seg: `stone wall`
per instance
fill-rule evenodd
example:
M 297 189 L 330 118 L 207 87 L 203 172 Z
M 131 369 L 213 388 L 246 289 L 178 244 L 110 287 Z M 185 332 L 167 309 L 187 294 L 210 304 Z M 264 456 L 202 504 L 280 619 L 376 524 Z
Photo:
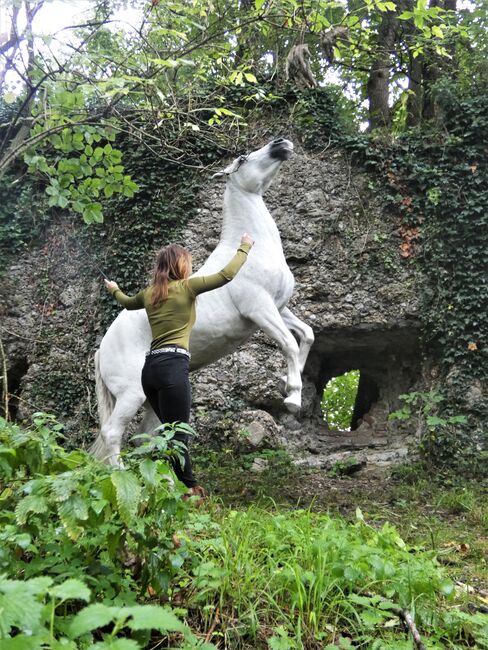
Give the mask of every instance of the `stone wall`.
M 300 462 L 326 466 L 351 454 L 372 463 L 387 463 L 401 460 L 407 453 L 408 438 L 388 421 L 388 414 L 399 407 L 398 395 L 413 389 L 420 380 L 421 373 L 415 268 L 400 256 L 399 223 L 395 215 L 386 214 L 368 188 L 368 178 L 352 167 L 342 150 L 331 150 L 312 156 L 299 148 L 292 160 L 285 163 L 266 196 L 266 202 L 279 227 L 287 260 L 295 275 L 296 287 L 291 306 L 295 314 L 314 328 L 315 340 L 304 373 L 303 408 L 297 417 L 286 412 L 280 388 L 280 377 L 285 373 L 285 362 L 277 346 L 262 333 L 258 333 L 236 353 L 193 375 L 195 423 L 202 439 L 218 446 L 233 444 L 251 432 L 252 445 L 258 445 L 260 434 L 266 446 L 283 445 L 292 450 Z M 320 403 L 323 389 L 329 379 L 352 369 L 360 369 L 363 385 L 363 410 L 358 428 L 350 432 L 333 432 L 328 430 L 322 418 Z M 183 238 L 194 252 L 195 266 L 204 261 L 217 242 L 221 223 L 220 209 L 223 187 L 217 183 L 202 195 L 198 217 L 187 227 Z
M 316 339 L 304 372 L 303 410 L 295 417 L 284 409 L 279 379 L 285 372 L 284 359 L 274 343 L 260 332 L 234 354 L 193 375 L 194 419 L 201 441 L 220 447 L 241 441 L 252 446 L 285 446 L 296 455 L 297 461 L 324 466 L 351 454 L 372 463 L 395 462 L 405 456 L 408 440 L 387 421 L 388 413 L 399 406 L 398 395 L 413 389 L 421 379 L 422 369 L 418 340 L 417 300 L 415 265 L 400 256 L 401 239 L 397 215 L 386 214 L 368 187 L 369 178 L 353 167 L 342 150 L 328 149 L 314 156 L 297 147 L 294 158 L 285 163 L 265 198 L 281 232 L 285 254 L 297 282 L 291 306 L 296 315 L 313 327 Z M 35 410 L 52 410 L 57 403 L 53 391 L 65 394 L 62 412 L 58 413 L 79 443 L 89 439 L 95 429 L 91 359 L 102 334 L 99 322 L 100 279 L 72 224 L 62 221 L 52 224 L 44 242 L 8 268 L 2 288 L 2 335 L 9 366 L 10 389 L 20 397 L 12 402 L 14 416 L 26 417 Z M 362 380 L 356 431 L 329 432 L 319 411 L 322 391 L 329 378 L 352 369 L 360 369 Z M 219 239 L 223 190 L 222 181 L 211 181 L 198 198 L 200 209 L 179 238 L 194 252 L 194 267 L 200 266 Z

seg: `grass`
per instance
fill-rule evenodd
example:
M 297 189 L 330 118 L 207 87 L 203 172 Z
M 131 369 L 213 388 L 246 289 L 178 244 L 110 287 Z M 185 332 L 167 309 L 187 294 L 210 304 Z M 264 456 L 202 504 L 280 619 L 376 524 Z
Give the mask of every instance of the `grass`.
M 223 504 L 232 508 L 242 508 L 250 504 L 274 502 L 283 510 L 307 508 L 319 513 L 337 514 L 349 521 L 354 521 L 357 506 L 361 509 L 368 521 L 378 527 L 387 521 L 395 526 L 404 540 L 414 548 L 435 551 L 451 579 L 488 590 L 488 483 L 481 481 L 468 481 L 448 486 L 422 474 L 415 468 L 395 472 L 396 478 L 389 475 L 371 476 L 363 473 L 348 477 L 331 477 L 326 470 L 304 469 L 295 466 L 284 453 L 268 454 L 269 468 L 258 475 L 249 471 L 253 456 L 241 457 L 231 453 L 206 452 L 205 458 L 196 454 L 197 471 L 212 494 L 222 500 Z
M 60 426 L 50 414 L 37 414 L 29 430 L 0 420 L 0 472 L 2 509 L 0 558 L 3 574 L 0 584 L 0 646 L 20 650 L 89 647 L 134 650 L 138 648 L 179 647 L 185 650 L 328 650 L 353 648 L 364 650 L 399 650 L 413 646 L 402 621 L 405 609 L 412 614 L 428 650 L 488 648 L 488 617 L 480 611 L 481 598 L 456 589 L 455 580 L 480 587 L 486 575 L 486 514 L 483 488 L 479 483 L 442 487 L 427 479 L 404 472 L 401 481 L 368 477 L 340 478 L 324 471 L 306 471 L 293 465 L 286 453 L 267 450 L 259 454 L 269 468 L 259 473 L 252 471 L 254 455 L 205 453 L 206 483 L 216 496 L 202 509 L 182 499 L 183 485 L 172 486 L 167 482 L 166 437 L 158 436 L 127 454 L 125 471 L 100 464 L 81 451 L 66 452 L 56 441 Z
M 182 585 L 183 593 L 176 591 L 175 598 L 183 600 L 195 617 L 194 626 L 204 630 L 209 639 L 223 648 L 242 649 L 274 649 L 373 648 L 387 650 L 413 647 L 398 615 L 398 610 L 408 609 L 414 617 L 429 649 L 488 648 L 488 619 L 465 612 L 467 602 L 464 595 L 457 593 L 443 566 L 436 561 L 437 552 L 408 546 L 391 524 L 368 523 L 359 509 L 354 521 L 308 509 L 285 510 L 275 507 L 249 506 L 243 510 L 229 509 L 213 501 L 208 512 L 194 512 L 184 535 L 188 548 L 199 560 Z

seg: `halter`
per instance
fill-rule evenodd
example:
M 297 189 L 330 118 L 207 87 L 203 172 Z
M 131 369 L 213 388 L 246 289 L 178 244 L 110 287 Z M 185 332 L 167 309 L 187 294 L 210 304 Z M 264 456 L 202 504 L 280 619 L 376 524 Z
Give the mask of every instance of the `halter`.
M 249 154 L 244 154 L 239 156 L 237 160 L 237 164 L 236 168 L 232 171 L 231 172 L 227 172 L 227 176 L 233 173 L 236 173 L 240 168 L 248 159 L 249 158 Z

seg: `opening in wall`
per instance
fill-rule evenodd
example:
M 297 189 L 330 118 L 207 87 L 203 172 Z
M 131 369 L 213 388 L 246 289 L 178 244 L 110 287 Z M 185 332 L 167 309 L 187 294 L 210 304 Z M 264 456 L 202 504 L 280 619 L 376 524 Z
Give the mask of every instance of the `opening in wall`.
M 369 412 L 373 405 L 380 399 L 380 390 L 376 381 L 367 371 L 359 369 L 349 370 L 338 374 L 345 369 L 341 369 L 331 377 L 329 373 L 325 379 L 326 383 L 322 393 L 321 406 L 322 415 L 328 429 L 332 431 L 355 431 L 363 421 L 368 422 Z
M 360 371 L 355 369 L 338 376 L 332 377 L 327 383 L 323 390 L 321 405 L 323 417 L 329 430 L 335 431 L 340 430 L 347 431 L 351 430 L 352 426 L 353 413 L 354 413 L 360 378 Z
M 22 379 L 28 370 L 28 363 L 26 358 L 20 357 L 22 358 L 17 359 L 9 369 L 7 373 L 8 401 L 8 415 L 11 420 L 16 420 L 18 412 L 21 388 L 21 383 Z M 2 402 L 1 411 L 2 415 L 5 415 L 4 410 L 4 405 Z M 2 384 L 2 395 L 4 390 L 3 383 Z

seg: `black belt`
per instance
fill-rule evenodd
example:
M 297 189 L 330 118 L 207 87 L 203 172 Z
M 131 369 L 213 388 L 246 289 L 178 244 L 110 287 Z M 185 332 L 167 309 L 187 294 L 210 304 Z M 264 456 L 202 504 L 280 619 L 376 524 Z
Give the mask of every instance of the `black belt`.
M 163 353 L 171 352 L 176 353 L 183 354 L 191 358 L 190 352 L 183 347 L 173 346 L 166 346 L 161 348 L 152 350 L 146 353 L 146 357 L 148 356 L 157 355 Z

